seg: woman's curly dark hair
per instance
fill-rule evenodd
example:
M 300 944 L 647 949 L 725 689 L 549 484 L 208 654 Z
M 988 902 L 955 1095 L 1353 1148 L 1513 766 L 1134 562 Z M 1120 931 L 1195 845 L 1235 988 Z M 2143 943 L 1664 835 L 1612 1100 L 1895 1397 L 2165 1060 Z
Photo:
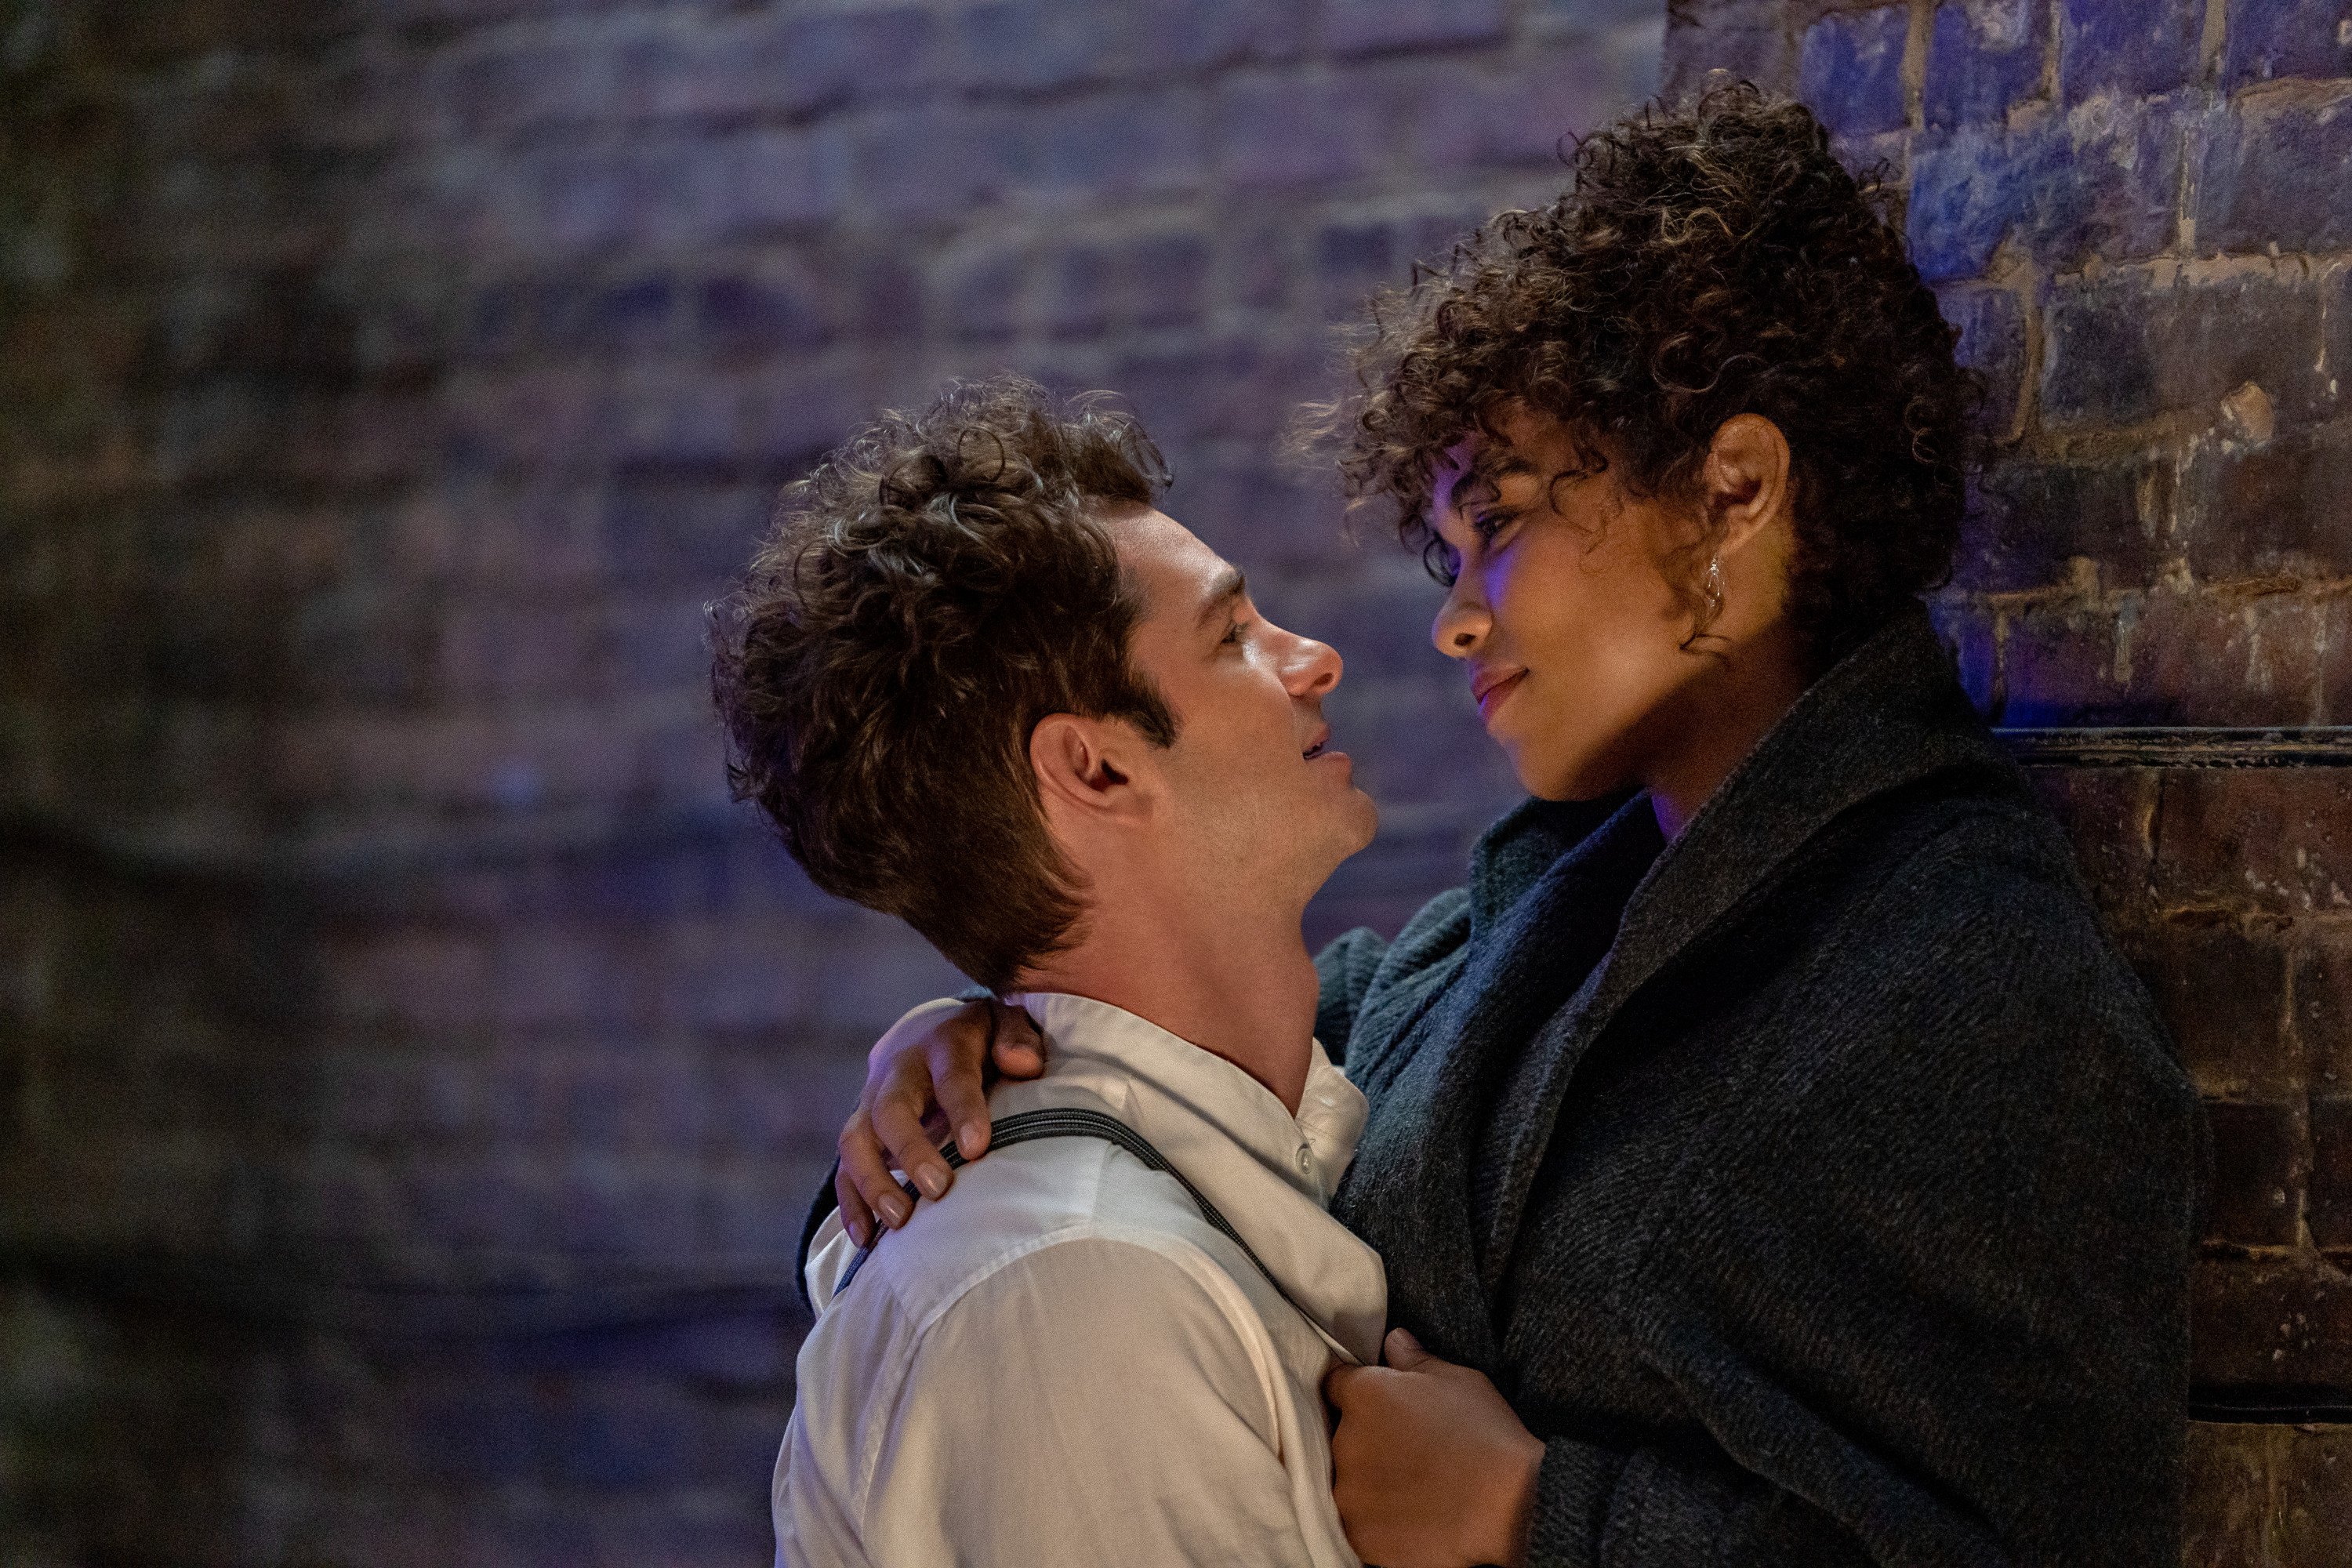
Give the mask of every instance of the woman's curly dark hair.
M 1066 940 L 1080 911 L 1080 888 L 1047 831 L 1026 747 L 1037 721 L 1055 711 L 1128 720 L 1154 745 L 1171 744 L 1177 720 L 1129 656 L 1140 606 L 1102 517 L 1152 503 L 1167 478 L 1160 456 L 1135 419 L 1092 398 L 1059 405 L 1033 382 L 1003 375 L 952 387 L 919 415 L 885 415 L 782 491 L 771 530 L 734 595 L 713 609 L 713 692 L 729 740 L 728 774 L 735 797 L 757 802 L 820 888 L 904 919 L 973 979 L 998 989 Z
M 1622 457 L 1631 491 L 1654 496 L 1693 484 L 1717 428 L 1739 413 L 1760 414 L 1780 428 L 1792 452 L 1796 538 L 1788 613 L 1816 668 L 1826 667 L 1908 599 L 1948 578 L 1963 512 L 1982 383 L 1954 361 L 1955 336 L 1908 257 L 1878 174 L 1851 174 L 1831 153 L 1826 131 L 1807 109 L 1742 84 L 1713 90 L 1683 115 L 1648 109 L 1575 144 L 1570 187 L 1548 208 L 1502 213 L 1456 245 L 1449 259 L 1379 300 L 1355 357 L 1360 396 L 1330 411 L 1351 499 L 1391 498 L 1403 540 L 1428 549 L 1434 462 L 1469 433 L 1491 436 L 1513 401 L 1565 421 L 1593 465 L 1606 466 L 1600 444 Z

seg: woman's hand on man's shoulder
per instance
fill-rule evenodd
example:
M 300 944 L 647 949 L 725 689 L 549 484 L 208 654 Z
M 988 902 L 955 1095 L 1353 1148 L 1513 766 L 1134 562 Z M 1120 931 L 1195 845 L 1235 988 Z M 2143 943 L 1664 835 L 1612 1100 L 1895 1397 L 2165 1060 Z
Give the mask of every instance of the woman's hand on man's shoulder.
M 902 1172 L 922 1195 L 936 1199 L 948 1190 L 953 1176 L 937 1144 L 950 1126 L 963 1159 L 977 1159 L 987 1150 L 991 1125 L 986 1088 L 993 1077 L 1033 1079 L 1045 1071 L 1045 1044 L 1026 1013 L 992 999 L 963 1002 L 950 998 L 924 1004 L 905 1014 L 872 1047 L 860 1101 L 839 1132 L 835 1192 L 845 1227 L 860 1247 L 872 1246 L 880 1227 L 904 1225 L 913 1206 L 893 1169 Z

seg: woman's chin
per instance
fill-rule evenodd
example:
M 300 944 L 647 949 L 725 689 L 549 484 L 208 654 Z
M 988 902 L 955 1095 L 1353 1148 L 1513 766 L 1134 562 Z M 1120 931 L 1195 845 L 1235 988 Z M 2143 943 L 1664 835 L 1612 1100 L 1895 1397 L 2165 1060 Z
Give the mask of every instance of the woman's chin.
M 1531 795 L 1553 802 L 1579 802 L 1597 799 L 1620 791 L 1631 781 L 1626 769 L 1603 756 L 1582 756 L 1566 759 L 1537 756 L 1525 748 L 1513 751 L 1512 761 L 1519 784 Z

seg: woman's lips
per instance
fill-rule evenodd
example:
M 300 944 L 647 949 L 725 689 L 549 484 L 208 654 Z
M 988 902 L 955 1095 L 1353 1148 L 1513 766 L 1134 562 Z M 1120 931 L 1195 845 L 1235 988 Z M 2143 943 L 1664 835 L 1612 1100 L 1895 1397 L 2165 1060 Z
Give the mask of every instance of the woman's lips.
M 1498 707 L 1525 678 L 1527 670 L 1520 669 L 1477 688 L 1474 693 L 1483 721 L 1490 723 Z

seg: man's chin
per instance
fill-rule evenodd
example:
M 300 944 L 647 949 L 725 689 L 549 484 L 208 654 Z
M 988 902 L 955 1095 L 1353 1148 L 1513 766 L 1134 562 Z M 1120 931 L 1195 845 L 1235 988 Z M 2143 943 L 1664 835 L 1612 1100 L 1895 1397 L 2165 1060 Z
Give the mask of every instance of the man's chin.
M 1351 785 L 1347 790 L 1348 800 L 1335 804 L 1328 840 L 1332 849 L 1322 875 L 1325 881 L 1347 859 L 1370 846 L 1376 837 L 1379 824 L 1378 806 L 1365 792 Z

